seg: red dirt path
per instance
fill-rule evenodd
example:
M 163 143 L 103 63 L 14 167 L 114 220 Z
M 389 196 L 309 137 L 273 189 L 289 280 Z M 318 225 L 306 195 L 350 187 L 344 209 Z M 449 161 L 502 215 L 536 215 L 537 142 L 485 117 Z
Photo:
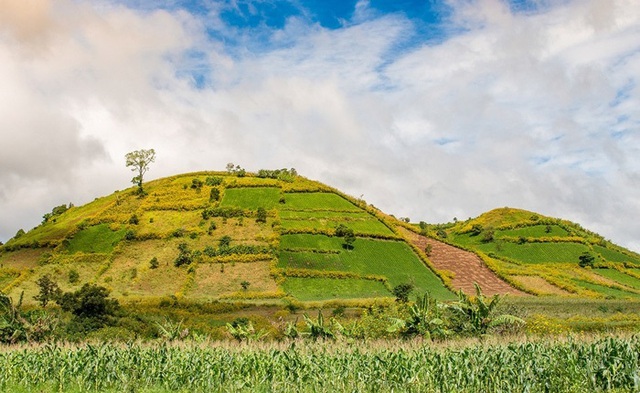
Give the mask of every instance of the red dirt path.
M 494 272 L 490 270 L 478 256 L 470 252 L 455 247 L 428 237 L 422 236 L 402 227 L 398 227 L 399 231 L 413 244 L 423 250 L 427 244 L 431 244 L 432 248 L 429 259 L 436 269 L 452 271 L 455 275 L 451 282 L 455 290 L 462 289 L 463 292 L 471 295 L 475 294 L 474 282 L 478 284 L 485 295 L 506 294 L 525 296 L 527 294 L 511 286 L 506 282 L 499 278 Z

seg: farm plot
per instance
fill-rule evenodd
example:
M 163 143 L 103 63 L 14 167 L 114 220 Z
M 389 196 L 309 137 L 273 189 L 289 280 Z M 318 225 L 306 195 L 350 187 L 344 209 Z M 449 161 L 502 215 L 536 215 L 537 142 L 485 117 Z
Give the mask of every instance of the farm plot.
M 122 229 L 115 231 L 111 230 L 108 224 L 100 224 L 82 230 L 76 234 L 74 236 L 69 242 L 67 249 L 68 252 L 73 253 L 79 252 L 90 253 L 110 253 L 114 247 L 125 235 L 126 230 Z
M 577 285 L 590 290 L 601 294 L 606 297 L 615 298 L 640 298 L 640 294 L 624 291 L 616 288 L 612 288 L 602 285 L 578 279 L 574 279 L 573 282 Z
M 302 268 L 327 271 L 327 270 L 344 271 L 365 275 L 380 275 L 386 277 L 392 287 L 404 283 L 411 283 L 415 286 L 417 294 L 429 291 L 435 296 L 442 299 L 452 298 L 453 294 L 445 288 L 439 278 L 425 266 L 406 243 L 397 241 L 388 241 L 360 238 L 355 241 L 353 250 L 345 250 L 342 245 L 342 239 L 320 235 L 303 235 L 286 235 L 281 237 L 281 248 L 294 252 L 281 252 L 278 264 L 282 268 Z M 337 251 L 338 254 L 317 253 L 311 250 Z
M 393 232 L 378 220 L 371 216 L 360 218 L 354 218 L 347 216 L 342 217 L 322 218 L 282 219 L 282 226 L 285 230 L 290 229 L 309 229 L 324 230 L 335 229 L 341 224 L 346 226 L 353 230 L 356 235 L 375 235 L 392 236 Z
M 336 279 L 332 278 L 309 278 L 287 277 L 282 285 L 283 290 L 300 300 L 305 301 L 354 298 L 392 297 L 391 293 L 387 290 L 383 283 L 376 281 L 363 279 L 351 278 Z
M 579 257 L 582 253 L 590 251 L 589 247 L 580 243 L 529 243 L 519 244 L 506 242 L 498 245 L 494 242 L 479 245 L 478 248 L 484 252 L 491 253 L 525 263 L 533 264 L 542 263 L 569 263 L 573 262 L 578 263 Z
M 236 188 L 226 189 L 220 205 L 222 207 L 239 207 L 239 208 L 255 210 L 261 207 L 267 209 L 267 210 L 272 209 L 278 204 L 281 196 L 281 192 L 279 188 L 271 187 L 251 187 L 249 188 Z
M 594 251 L 598 252 L 603 258 L 609 261 L 614 262 L 622 262 L 620 263 L 628 262 L 632 263 L 636 265 L 640 266 L 640 258 L 630 256 L 614 250 L 608 249 L 604 247 L 597 245 L 593 246 Z
M 360 211 L 362 210 L 347 200 L 336 194 L 330 193 L 315 192 L 311 193 L 284 193 L 285 202 L 280 209 L 285 210 L 323 210 L 346 211 Z
M 517 237 L 521 236 L 526 237 L 565 237 L 570 236 L 569 232 L 559 226 L 555 225 L 535 225 L 526 227 L 504 230 L 500 230 L 496 232 L 496 236 L 506 236 Z
M 617 270 L 611 269 L 598 269 L 594 271 L 599 275 L 603 276 L 610 279 L 632 288 L 640 290 L 640 279 L 629 275 Z

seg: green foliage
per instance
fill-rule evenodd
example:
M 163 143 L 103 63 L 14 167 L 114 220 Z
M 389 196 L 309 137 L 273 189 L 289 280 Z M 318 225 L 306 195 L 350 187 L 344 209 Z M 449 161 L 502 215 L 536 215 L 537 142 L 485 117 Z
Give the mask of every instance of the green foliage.
M 583 268 L 589 267 L 593 267 L 594 266 L 595 258 L 591 253 L 587 252 L 584 252 L 578 257 L 579 261 L 579 266 Z
M 189 248 L 186 242 L 181 242 L 178 246 L 179 253 L 174 262 L 174 266 L 179 267 L 185 265 L 192 264 L 194 256 L 192 252 Z
M 205 184 L 208 186 L 218 186 L 222 184 L 223 180 L 223 178 L 222 177 L 214 176 L 207 176 L 205 180 Z
M 322 300 L 331 299 L 348 299 L 369 298 L 390 297 L 391 295 L 389 291 L 382 282 L 364 279 L 354 278 L 309 278 L 287 277 L 282 284 L 283 290 L 297 299 L 304 301 Z
M 249 319 L 245 318 L 236 318 L 233 322 L 226 325 L 227 330 L 230 335 L 239 342 L 246 341 L 256 341 L 260 340 L 268 334 L 264 330 L 260 330 L 256 331 L 252 323 Z
M 222 236 L 219 240 L 219 247 L 220 249 L 229 248 L 231 243 L 232 239 L 230 236 L 226 235 L 224 236 Z
M 290 169 L 282 168 L 284 169 L 268 170 L 264 169 L 260 169 L 257 173 L 257 177 L 262 178 L 269 178 L 281 180 L 287 182 L 293 182 L 297 176 L 297 172 L 294 167 Z
M 335 335 L 332 331 L 330 326 L 325 323 L 324 317 L 321 310 L 318 310 L 318 315 L 316 319 L 313 319 L 306 313 L 303 314 L 303 318 L 306 325 L 309 331 L 305 333 L 314 340 L 323 339 L 335 339 Z
M 395 297 L 397 302 L 406 303 L 409 301 L 409 297 L 414 288 L 413 284 L 409 283 L 403 283 L 397 285 L 393 288 L 392 292 Z
M 267 221 L 267 214 L 266 210 L 262 207 L 258 207 L 257 211 L 256 222 L 261 223 L 266 223 Z
M 66 211 L 72 207 L 72 206 L 71 202 L 68 207 L 64 204 L 57 206 L 52 209 L 51 213 L 47 213 L 43 215 L 43 219 L 42 224 L 49 222 L 50 220 L 54 220 L 59 216 L 66 212 Z
M 149 261 L 149 265 L 150 269 L 155 269 L 159 267 L 159 262 L 157 258 L 158 257 L 154 257 Z
M 181 341 L 187 338 L 190 333 L 189 329 L 184 327 L 183 325 L 184 319 L 176 323 L 167 318 L 161 323 L 156 322 L 156 326 L 158 330 L 160 337 L 168 341 Z
M 38 294 L 34 298 L 42 307 L 46 307 L 50 301 L 54 301 L 60 296 L 62 292 L 57 283 L 51 279 L 51 277 L 47 274 L 40 277 L 36 282 L 39 289 Z
M 131 182 L 138 186 L 138 191 L 141 195 L 144 193 L 143 188 L 143 176 L 148 170 L 151 163 L 155 161 L 155 149 L 142 149 L 125 154 L 126 166 L 131 168 L 131 170 L 138 174 L 132 178 Z
M 133 214 L 130 218 L 128 222 L 132 225 L 138 225 L 139 223 L 139 217 L 135 214 Z
M 204 185 L 203 181 L 197 178 L 193 178 L 191 183 L 190 188 L 195 190 L 200 191 L 203 185 Z
M 210 191 L 209 202 L 217 202 L 220 198 L 220 189 L 216 187 L 212 187 Z
M 240 284 L 243 290 L 246 291 L 247 291 L 249 286 L 250 286 L 250 282 L 249 282 L 245 280 L 243 280 Z
M 228 163 L 226 166 L 227 172 L 238 177 L 243 177 L 247 174 L 246 173 L 245 169 L 244 169 L 238 165 L 234 165 L 233 163 Z
M 76 284 L 79 280 L 79 276 L 80 278 L 78 271 L 75 269 L 71 269 L 68 274 L 68 279 L 69 283 L 74 284 Z
M 445 318 L 446 306 L 441 304 L 435 299 L 430 296 L 428 291 L 423 296 L 419 297 L 415 303 L 409 307 L 409 315 L 404 319 L 398 318 L 392 319 L 392 325 L 387 329 L 391 332 L 399 332 L 402 337 L 409 338 L 420 336 L 428 340 L 437 339 L 444 339 L 452 334 Z
M 20 238 L 27 233 L 22 229 L 19 229 L 14 236 L 13 239 L 16 240 Z
M 458 292 L 458 301 L 450 305 L 449 308 L 452 312 L 454 320 L 454 328 L 457 332 L 469 334 L 482 337 L 488 333 L 489 329 L 501 325 L 524 325 L 524 320 L 514 316 L 506 314 L 495 316 L 496 308 L 502 298 L 498 295 L 495 295 L 487 301 L 482 292 L 479 286 L 475 283 L 476 293 L 476 297 L 471 297 L 465 294 L 461 291 Z
M 64 311 L 72 313 L 75 316 L 82 319 L 87 318 L 99 321 L 103 321 L 107 318 L 114 315 L 119 310 L 120 306 L 117 300 L 109 298 L 109 290 L 103 287 L 93 284 L 84 284 L 80 289 L 74 292 L 68 292 L 64 293 L 56 300 L 62 309 Z
M 206 220 L 212 217 L 221 217 L 228 218 L 239 217 L 243 217 L 245 214 L 244 210 L 239 208 L 225 207 L 219 207 L 217 208 L 210 208 L 203 210 L 202 214 L 202 218 Z
M 13 299 L 1 292 L 0 293 L 0 343 L 11 344 L 15 344 L 21 342 L 42 342 L 52 336 L 57 326 L 58 320 L 55 316 L 46 312 L 39 310 L 35 310 L 27 312 L 22 310 L 22 303 L 24 292 L 21 293 L 18 303 L 14 304 Z

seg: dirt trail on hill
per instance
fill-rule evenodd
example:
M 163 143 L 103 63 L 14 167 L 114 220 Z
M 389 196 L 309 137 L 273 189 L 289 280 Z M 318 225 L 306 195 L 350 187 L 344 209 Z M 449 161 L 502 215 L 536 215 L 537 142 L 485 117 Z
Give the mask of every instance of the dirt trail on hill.
M 472 253 L 452 246 L 428 237 L 422 236 L 402 227 L 398 227 L 399 232 L 413 244 L 423 250 L 428 243 L 433 247 L 429 258 L 432 263 L 437 269 L 452 271 L 455 275 L 451 282 L 455 290 L 463 289 L 461 290 L 468 294 L 475 294 L 474 282 L 478 284 L 482 290 L 483 294 L 490 296 L 496 294 L 507 294 L 524 296 L 529 295 L 511 286 L 500 278 L 486 266 L 484 262 L 476 255 Z

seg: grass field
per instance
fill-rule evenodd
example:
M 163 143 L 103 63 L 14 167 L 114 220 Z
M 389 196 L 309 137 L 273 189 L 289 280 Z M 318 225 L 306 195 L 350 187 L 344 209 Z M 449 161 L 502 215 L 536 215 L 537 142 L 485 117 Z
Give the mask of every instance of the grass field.
M 496 232 L 497 237 L 502 236 L 508 236 L 517 237 L 521 236 L 526 237 L 564 237 L 570 235 L 566 230 L 559 226 L 555 225 L 548 226 L 551 231 L 547 232 L 547 225 L 535 225 L 520 228 L 505 230 L 501 230 Z
M 586 245 L 578 243 L 530 243 L 518 244 L 506 242 L 499 246 L 495 242 L 477 245 L 479 249 L 487 253 L 492 252 L 497 255 L 525 263 L 533 264 L 540 263 L 566 263 L 579 262 L 579 256 L 584 252 L 588 252 L 589 248 Z
M 611 269 L 596 269 L 595 272 L 600 275 L 628 286 L 636 289 L 640 290 L 640 279 L 626 274 L 617 270 Z
M 369 216 L 368 218 L 356 219 L 352 219 L 349 217 L 346 219 L 333 218 L 329 219 L 307 219 L 303 220 L 297 219 L 296 220 L 286 219 L 282 219 L 282 227 L 285 229 L 318 229 L 325 230 L 334 229 L 342 224 L 353 230 L 356 235 L 385 235 L 390 236 L 394 234 L 388 227 L 373 217 Z
M 340 279 L 324 278 L 309 278 L 287 277 L 282 285 L 283 290 L 298 299 L 303 301 L 324 300 L 343 298 L 361 298 L 392 297 L 391 293 L 387 290 L 383 283 L 377 281 L 351 278 Z
M 575 284 L 586 288 L 593 291 L 600 293 L 610 298 L 631 298 L 638 299 L 640 298 L 640 294 L 636 294 L 631 292 L 623 291 L 619 289 L 607 287 L 607 286 L 597 284 L 577 279 L 573 279 Z
M 126 230 L 122 229 L 115 231 L 111 230 L 108 224 L 102 224 L 93 226 L 80 231 L 69 241 L 69 245 L 66 250 L 71 253 L 81 252 L 88 253 L 110 253 L 118 242 L 124 237 Z
M 629 256 L 617 251 L 609 249 L 603 247 L 598 245 L 594 245 L 593 248 L 598 253 L 607 260 L 613 262 L 630 262 L 636 265 L 640 266 L 640 259 Z
M 324 193 L 319 192 L 315 193 L 284 193 L 285 203 L 280 208 L 284 210 L 288 209 L 313 210 L 333 210 L 356 211 L 361 211 L 361 209 L 354 205 L 352 203 L 338 195 L 331 193 Z
M 258 187 L 254 188 L 236 188 L 226 189 L 222 200 L 220 206 L 225 207 L 239 207 L 245 209 L 255 210 L 260 207 L 264 208 L 268 210 L 273 208 L 278 205 L 279 200 L 281 196 L 280 189 L 273 187 Z
M 353 250 L 344 250 L 341 238 L 329 237 L 321 235 L 316 235 L 296 234 L 298 235 L 284 235 L 281 239 L 281 247 L 287 249 L 311 249 L 339 251 L 339 254 L 327 254 L 308 252 L 280 252 L 279 267 L 295 267 L 322 270 L 332 270 L 347 271 L 365 275 L 374 274 L 385 276 L 392 287 L 404 283 L 412 283 L 415 287 L 416 293 L 423 293 L 429 290 L 436 298 L 447 299 L 453 298 L 453 294 L 445 288 L 439 278 L 425 266 L 406 243 L 395 241 L 388 241 L 360 238 L 355 241 Z

